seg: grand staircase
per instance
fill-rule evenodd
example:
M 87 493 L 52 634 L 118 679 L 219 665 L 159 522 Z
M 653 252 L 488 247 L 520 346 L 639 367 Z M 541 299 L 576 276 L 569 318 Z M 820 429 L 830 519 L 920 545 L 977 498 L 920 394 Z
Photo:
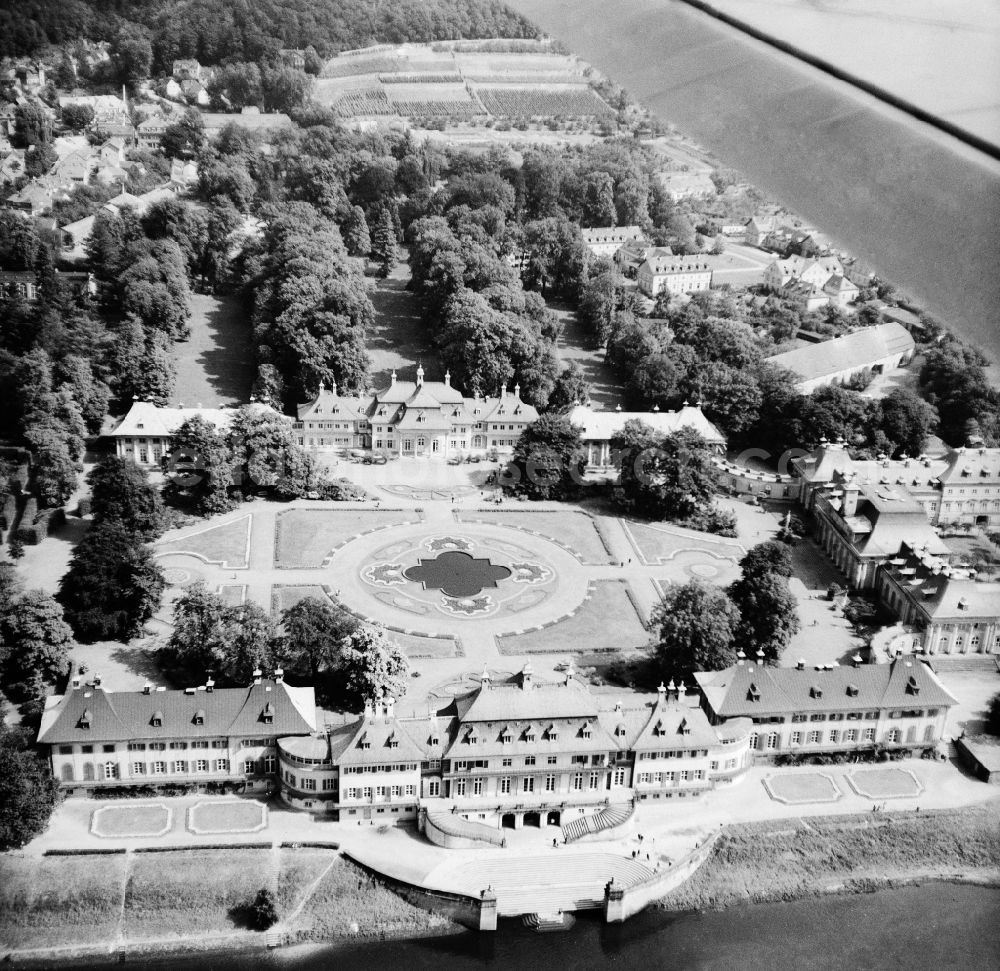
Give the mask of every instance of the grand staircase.
M 570 843 L 589 835 L 617 828 L 628 822 L 634 814 L 635 806 L 633 801 L 609 805 L 595 815 L 583 816 L 569 822 L 561 827 L 565 842 Z
M 505 845 L 505 840 L 502 832 L 495 828 L 476 822 L 468 820 L 460 815 L 448 811 L 434 810 L 427 810 L 427 822 L 441 832 L 447 835 L 480 842 L 489 845 L 501 847 Z
M 505 855 L 470 863 L 454 876 L 462 891 L 478 898 L 483 889 L 490 886 L 497 899 L 498 916 L 542 915 L 556 915 L 560 912 L 603 908 L 606 883 L 613 879 L 618 884 L 626 886 L 645 881 L 653 872 L 638 861 L 608 853 L 584 853 L 567 851 L 563 854 L 547 853 L 541 856 L 521 856 Z

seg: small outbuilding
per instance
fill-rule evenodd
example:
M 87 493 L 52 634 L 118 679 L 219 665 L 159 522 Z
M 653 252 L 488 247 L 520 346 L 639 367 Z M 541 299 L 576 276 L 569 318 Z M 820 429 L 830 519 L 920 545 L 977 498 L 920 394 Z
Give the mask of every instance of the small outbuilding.
M 957 751 L 962 764 L 980 780 L 987 783 L 1000 785 L 1000 737 L 985 735 L 975 735 L 971 736 L 963 736 L 955 741 Z

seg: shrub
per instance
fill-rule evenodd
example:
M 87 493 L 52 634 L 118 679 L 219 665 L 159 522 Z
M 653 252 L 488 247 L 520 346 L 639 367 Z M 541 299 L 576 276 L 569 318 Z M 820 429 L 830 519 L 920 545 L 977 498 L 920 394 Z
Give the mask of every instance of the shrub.
M 82 518 L 90 514 L 92 505 L 90 496 L 85 496 L 80 499 L 77 509 L 77 515 Z
M 31 525 L 19 527 L 16 533 L 16 538 L 26 545 L 39 545 L 45 536 L 45 530 L 43 526 Z

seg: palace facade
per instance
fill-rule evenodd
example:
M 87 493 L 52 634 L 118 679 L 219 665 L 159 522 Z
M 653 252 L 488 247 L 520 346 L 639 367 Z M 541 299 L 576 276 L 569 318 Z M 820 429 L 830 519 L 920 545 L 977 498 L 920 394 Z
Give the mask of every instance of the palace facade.
M 316 729 L 316 713 L 313 688 L 288 686 L 279 669 L 271 680 L 256 671 L 252 685 L 241 688 L 215 688 L 212 679 L 197 688 L 171 691 L 148 684 L 140 691 L 113 692 L 105 688 L 99 675 L 88 684 L 75 677 L 66 695 L 48 697 L 37 740 L 48 747 L 53 775 L 64 790 L 80 791 L 109 786 L 193 786 L 203 789 L 210 784 L 230 783 L 250 791 L 267 792 L 276 786 L 278 737 L 312 734 Z
M 694 673 L 704 708 L 712 724 L 724 724 L 734 717 L 751 720 L 750 749 L 759 757 L 772 757 L 781 753 L 812 754 L 876 750 L 921 750 L 935 747 L 942 739 L 949 709 L 957 703 L 925 663 L 901 658 L 887 664 L 862 664 L 857 659 L 853 666 L 826 665 L 809 669 L 802 661 L 794 668 L 770 667 L 741 658 L 738 663 L 722 671 Z
M 538 419 L 538 410 L 521 399 L 519 384 L 510 392 L 505 384 L 496 397 L 466 397 L 450 384 L 450 374 L 446 373 L 443 382 L 424 381 L 424 369 L 418 365 L 415 382 L 399 381 L 394 370 L 388 388 L 359 396 L 338 394 L 337 388 L 321 385 L 317 394 L 312 400 L 298 406 L 295 428 L 299 444 L 306 448 L 327 449 L 363 449 L 403 457 L 446 457 L 491 451 L 510 453 L 526 426 Z

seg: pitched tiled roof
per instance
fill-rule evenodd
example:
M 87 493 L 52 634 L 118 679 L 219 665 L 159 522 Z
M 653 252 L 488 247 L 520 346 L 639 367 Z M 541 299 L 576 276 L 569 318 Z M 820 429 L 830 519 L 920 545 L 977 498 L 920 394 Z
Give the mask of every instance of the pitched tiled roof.
M 914 348 L 914 340 L 905 328 L 895 323 L 887 323 L 861 329 L 846 335 L 816 344 L 812 344 L 767 358 L 770 363 L 792 370 L 803 382 L 850 370 L 862 368 L 898 353 L 911 353 Z
M 110 692 L 98 687 L 87 686 L 73 689 L 64 696 L 56 696 L 44 713 L 38 739 L 41 743 L 100 742 L 203 737 L 306 734 L 315 730 L 315 704 L 312 687 L 292 687 L 283 682 L 265 681 L 243 688 L 197 689 L 193 691 Z M 265 721 L 265 708 L 272 719 Z
M 331 736 L 331 756 L 341 765 L 365 765 L 398 762 L 419 762 L 427 757 L 423 750 L 395 718 L 378 711 L 366 715 Z
M 628 420 L 640 420 L 662 435 L 674 432 L 683 427 L 690 428 L 698 432 L 710 443 L 726 444 L 725 436 L 704 415 L 698 406 L 686 406 L 678 411 L 648 412 L 624 412 L 595 410 L 587 406 L 576 406 L 569 413 L 569 420 L 571 424 L 581 427 L 583 441 L 607 441 L 620 431 Z
M 716 672 L 696 672 L 695 678 L 713 712 L 719 717 L 787 715 L 797 712 L 841 711 L 910 706 L 948 707 L 957 703 L 927 666 L 921 663 L 897 660 L 887 665 L 875 664 L 852 667 L 837 666 L 829 670 L 819 670 L 766 667 L 747 663 Z

